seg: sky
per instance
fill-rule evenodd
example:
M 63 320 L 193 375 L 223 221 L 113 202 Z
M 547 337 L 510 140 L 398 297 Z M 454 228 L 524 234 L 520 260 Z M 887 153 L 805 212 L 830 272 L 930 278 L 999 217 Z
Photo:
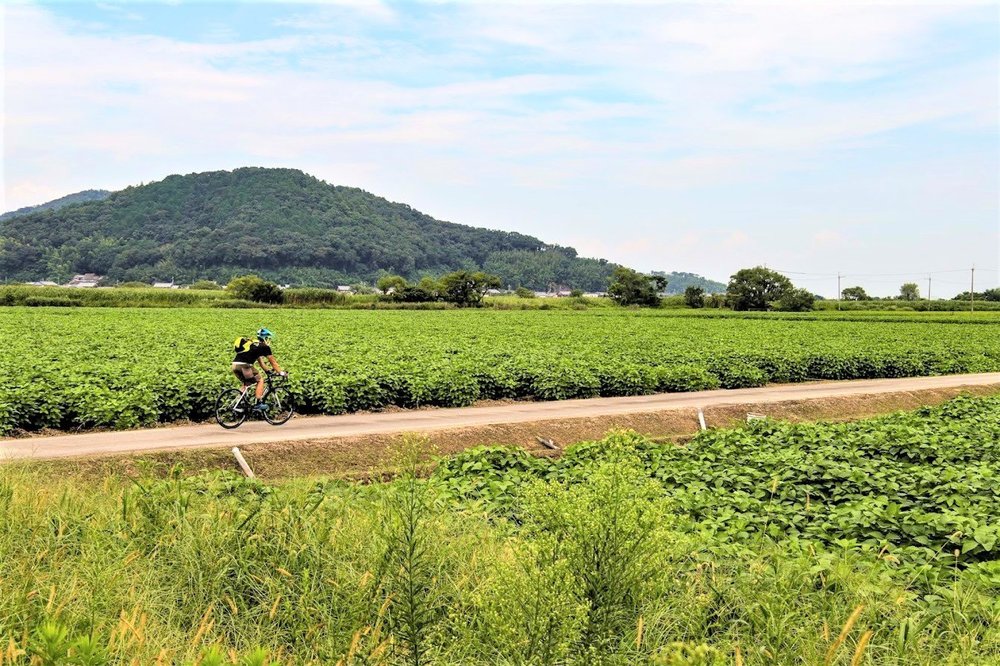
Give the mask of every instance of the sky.
M 909 4 L 836 3 L 752 4 L 485 2 L 382 3 L 353 0 L 315 4 L 174 2 L 10 3 L 3 6 L 3 211 L 87 189 L 116 189 L 186 173 L 251 166 L 295 167 L 333 184 L 358 187 L 441 219 L 470 225 L 523 232 L 642 270 L 690 271 L 723 281 L 740 268 L 761 265 L 787 272 L 796 284 L 832 298 L 840 286 L 864 286 L 873 295 L 894 294 L 905 280 L 944 298 L 968 288 L 973 265 L 977 289 L 997 286 L 1000 263 L 1000 3 Z

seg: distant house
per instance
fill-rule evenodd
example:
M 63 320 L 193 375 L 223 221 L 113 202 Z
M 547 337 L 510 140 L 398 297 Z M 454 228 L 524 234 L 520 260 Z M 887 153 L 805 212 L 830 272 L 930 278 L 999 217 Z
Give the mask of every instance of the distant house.
M 170 289 L 179 289 L 179 285 L 175 285 L 173 281 L 169 282 L 155 282 L 152 284 L 153 288 Z
M 349 293 L 353 291 L 352 287 L 347 285 L 338 285 L 337 287 L 337 291 L 341 293 Z
M 79 288 L 90 288 L 97 287 L 103 276 L 91 273 L 75 275 L 65 286 Z
M 36 281 L 27 283 L 28 285 L 33 286 L 41 286 L 45 287 L 52 286 L 59 286 L 58 283 L 51 281 Z

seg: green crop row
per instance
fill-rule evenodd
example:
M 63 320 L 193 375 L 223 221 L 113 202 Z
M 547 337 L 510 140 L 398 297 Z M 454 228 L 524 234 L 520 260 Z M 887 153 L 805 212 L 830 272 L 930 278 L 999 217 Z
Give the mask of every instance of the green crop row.
M 828 549 L 851 549 L 877 556 L 912 573 L 914 581 L 931 587 L 951 577 L 954 567 L 968 568 L 1000 592 L 1000 397 L 987 398 L 959 398 L 938 407 L 851 423 L 792 424 L 772 421 L 754 422 L 744 428 L 706 431 L 684 446 L 658 443 L 632 433 L 620 433 L 599 441 L 574 445 L 560 459 L 534 458 L 521 449 L 497 447 L 473 448 L 443 462 L 435 472 L 457 501 L 478 502 L 494 513 L 514 517 L 521 511 L 522 491 L 535 479 L 577 484 L 588 478 L 594 465 L 621 456 L 665 488 L 675 512 L 684 517 L 694 532 L 724 549 L 760 539 L 809 543 Z
M 1000 366 L 1000 324 L 985 318 L 973 326 L 947 321 L 858 321 L 721 317 L 620 310 L 578 312 L 448 311 L 444 312 L 166 309 L 0 308 L 0 333 L 7 346 L 0 360 L 0 431 L 43 429 L 129 428 L 210 416 L 218 392 L 236 383 L 229 370 L 232 340 L 265 325 L 277 333 L 274 350 L 282 366 L 290 370 L 300 412 L 331 414 L 396 406 L 461 406 L 483 399 L 559 399 L 758 386 L 774 382 L 914 376 L 999 370 Z

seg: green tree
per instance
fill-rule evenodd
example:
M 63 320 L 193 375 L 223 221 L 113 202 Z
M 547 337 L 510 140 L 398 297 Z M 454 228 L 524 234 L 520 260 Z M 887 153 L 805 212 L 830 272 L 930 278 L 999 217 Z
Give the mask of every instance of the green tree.
M 660 305 L 660 293 L 666 288 L 667 282 L 666 278 L 658 275 L 646 275 L 634 270 L 623 267 L 618 267 L 613 271 L 608 288 L 608 295 L 619 304 L 625 306 L 631 305 L 650 306 L 655 307 Z
M 502 283 L 499 277 L 481 272 L 472 272 L 463 270 L 450 273 L 441 278 L 441 294 L 444 300 L 463 306 L 475 306 L 480 303 L 487 290 L 500 287 Z
M 400 289 L 395 290 L 392 296 L 392 300 L 400 302 L 431 302 L 440 300 L 442 288 L 439 282 L 432 277 L 426 276 L 416 285 L 407 285 Z
M 777 302 L 777 309 L 781 311 L 792 312 L 800 312 L 809 311 L 814 308 L 816 298 L 814 294 L 805 289 L 795 288 L 785 292 Z
M 536 296 L 534 291 L 525 287 L 521 286 L 516 288 L 515 293 L 517 297 L 522 298 L 535 298 Z
M 703 288 L 696 286 L 688 286 L 684 292 L 684 301 L 687 306 L 693 308 L 701 308 L 705 306 L 705 292 Z
M 865 290 L 861 286 L 849 287 L 842 290 L 842 299 L 850 301 L 864 301 L 870 299 Z
M 442 289 L 441 281 L 429 276 L 424 276 L 415 287 L 426 295 L 426 300 L 431 301 L 440 300 Z
M 379 278 L 376 283 L 377 289 L 381 291 L 384 295 L 388 295 L 390 291 L 398 293 L 403 291 L 408 285 L 406 279 L 398 275 L 386 275 Z
M 728 306 L 728 301 L 726 294 L 718 293 L 713 293 L 708 295 L 706 302 L 706 306 L 712 308 L 720 309 Z
M 361 295 L 366 295 L 374 293 L 374 289 L 367 283 L 363 282 L 359 282 L 351 285 L 351 291 L 356 294 Z
M 900 294 L 899 299 L 907 301 L 919 300 L 920 296 L 918 285 L 915 283 L 904 283 L 900 288 Z
M 742 269 L 731 276 L 727 289 L 727 299 L 731 307 L 735 310 L 766 310 L 771 302 L 780 300 L 785 294 L 793 289 L 791 281 L 785 276 L 775 271 L 760 266 L 752 268 Z
M 283 293 L 277 284 L 264 280 L 256 275 L 247 275 L 234 278 L 227 284 L 226 290 L 231 292 L 237 298 L 262 303 L 281 303 L 283 299 Z

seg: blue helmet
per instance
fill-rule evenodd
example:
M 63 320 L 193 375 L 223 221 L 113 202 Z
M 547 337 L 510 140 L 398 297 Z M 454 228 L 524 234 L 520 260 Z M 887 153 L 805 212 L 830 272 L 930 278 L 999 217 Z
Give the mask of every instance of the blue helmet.
M 266 341 L 270 341 L 274 337 L 272 332 L 266 328 L 262 328 L 257 331 L 257 336 L 259 340 Z

